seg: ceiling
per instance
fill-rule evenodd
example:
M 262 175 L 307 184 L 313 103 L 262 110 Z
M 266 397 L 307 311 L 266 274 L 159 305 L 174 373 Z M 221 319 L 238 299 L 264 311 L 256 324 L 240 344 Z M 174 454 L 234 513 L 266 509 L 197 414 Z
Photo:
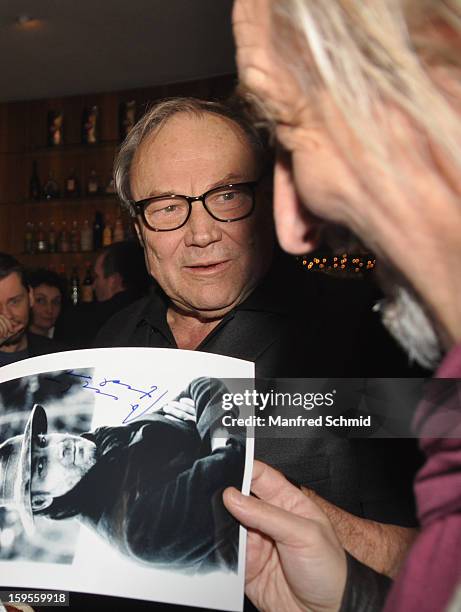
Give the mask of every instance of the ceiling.
M 3 0 L 0 4 L 0 72 L 1 76 L 0 101 L 33 99 L 78 94 L 122 90 L 198 79 L 235 72 L 234 51 L 231 29 L 232 0 Z M 19 16 L 27 16 L 32 20 L 22 25 L 17 22 Z

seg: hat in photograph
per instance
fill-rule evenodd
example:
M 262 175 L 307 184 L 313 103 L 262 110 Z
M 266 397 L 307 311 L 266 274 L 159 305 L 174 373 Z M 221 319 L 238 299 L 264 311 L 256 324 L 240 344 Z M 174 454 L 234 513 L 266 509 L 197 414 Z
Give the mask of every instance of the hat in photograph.
M 0 505 L 10 507 L 18 512 L 26 532 L 30 534 L 35 530 L 32 507 L 31 492 L 32 446 L 32 442 L 37 435 L 47 434 L 47 417 L 43 407 L 37 404 L 33 408 L 25 426 L 24 433 L 8 439 L 0 445 Z

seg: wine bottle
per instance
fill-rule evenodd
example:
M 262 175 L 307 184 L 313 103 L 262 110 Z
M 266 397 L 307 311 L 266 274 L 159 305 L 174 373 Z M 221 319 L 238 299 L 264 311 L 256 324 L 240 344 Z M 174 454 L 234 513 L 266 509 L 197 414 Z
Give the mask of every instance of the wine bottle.
M 88 261 L 86 264 L 86 270 L 82 285 L 81 296 L 81 301 L 85 303 L 89 303 L 93 301 L 93 281 L 91 269 L 91 265 Z
M 63 130 L 64 126 L 64 117 L 62 111 L 50 110 L 48 113 L 48 136 L 47 141 L 49 146 L 58 146 L 63 144 L 64 140 Z
M 102 245 L 102 242 L 104 226 L 103 217 L 101 212 L 97 211 L 95 215 L 93 226 L 93 248 L 96 250 L 100 249 Z
M 78 252 L 80 247 L 80 233 L 78 227 L 77 221 L 75 219 L 72 224 L 72 226 L 70 234 L 70 251 L 73 252 Z
M 97 195 L 99 191 L 99 183 L 97 175 L 95 170 L 93 169 L 90 173 L 87 184 L 87 194 L 90 195 Z
M 24 252 L 27 254 L 32 254 L 35 252 L 34 243 L 34 224 L 29 221 L 25 225 L 24 244 Z
M 63 253 L 69 252 L 70 248 L 70 245 L 67 230 L 66 221 L 63 221 L 62 224 L 59 239 L 59 250 L 62 254 Z
M 60 192 L 59 187 L 55 179 L 52 171 L 50 171 L 48 179 L 44 186 L 44 197 L 47 199 L 60 198 Z
M 102 245 L 103 247 L 111 245 L 113 240 L 113 232 L 108 217 L 106 217 L 102 238 Z
M 111 195 L 116 193 L 116 191 L 114 179 L 112 176 L 110 176 L 107 182 L 104 190 L 106 194 Z
M 36 251 L 39 253 L 45 253 L 47 250 L 47 245 L 45 233 L 44 229 L 43 224 L 42 222 L 39 222 L 37 231 L 36 240 Z
M 80 299 L 80 281 L 77 267 L 73 266 L 72 273 L 70 280 L 70 298 L 71 302 L 75 307 L 79 303 Z
M 56 235 L 55 222 L 51 221 L 49 230 L 48 235 L 48 251 L 51 253 L 55 253 L 57 249 L 57 239 Z
M 71 172 L 67 178 L 65 184 L 65 193 L 66 197 L 78 197 L 80 194 L 80 187 L 79 182 L 74 169 L 72 169 Z
M 99 111 L 98 106 L 94 105 L 94 106 L 84 109 L 82 117 L 82 143 L 87 144 L 96 144 L 99 140 Z
M 37 162 L 35 159 L 33 162 L 33 167 L 29 185 L 29 195 L 30 199 L 36 200 L 40 200 L 41 196 L 41 187 L 39 178 L 38 173 L 38 169 Z
M 120 214 L 117 217 L 114 228 L 113 235 L 113 242 L 120 242 L 124 240 L 124 229 L 122 221 Z
M 85 219 L 83 226 L 81 230 L 80 235 L 81 251 L 85 252 L 89 252 L 93 250 L 93 231 L 89 223 L 88 219 Z

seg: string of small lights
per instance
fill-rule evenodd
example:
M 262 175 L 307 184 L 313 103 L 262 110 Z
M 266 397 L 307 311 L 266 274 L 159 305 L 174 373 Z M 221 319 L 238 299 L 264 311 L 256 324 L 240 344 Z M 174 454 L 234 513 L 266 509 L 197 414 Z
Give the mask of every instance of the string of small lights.
M 309 255 L 298 257 L 298 259 L 307 271 L 320 271 L 330 273 L 359 273 L 370 272 L 374 270 L 376 264 L 376 260 L 374 256 L 370 254 L 350 254 L 344 253 L 340 255 Z

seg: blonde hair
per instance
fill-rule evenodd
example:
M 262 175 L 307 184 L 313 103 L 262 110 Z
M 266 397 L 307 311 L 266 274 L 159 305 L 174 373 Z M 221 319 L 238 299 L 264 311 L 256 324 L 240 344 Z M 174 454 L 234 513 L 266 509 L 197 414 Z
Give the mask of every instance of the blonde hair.
M 437 66 L 455 70 L 461 68 L 461 0 L 271 0 L 274 43 L 308 98 L 315 105 L 318 100 L 316 93 L 323 89 L 330 95 L 338 109 L 361 143 L 389 166 L 380 120 L 385 120 L 384 100 L 404 110 L 429 139 L 449 153 L 457 168 L 461 171 L 461 119 L 454 111 L 447 94 L 436 82 L 427 68 Z M 461 82 L 454 79 L 455 86 L 460 88 L 457 103 L 461 105 Z

